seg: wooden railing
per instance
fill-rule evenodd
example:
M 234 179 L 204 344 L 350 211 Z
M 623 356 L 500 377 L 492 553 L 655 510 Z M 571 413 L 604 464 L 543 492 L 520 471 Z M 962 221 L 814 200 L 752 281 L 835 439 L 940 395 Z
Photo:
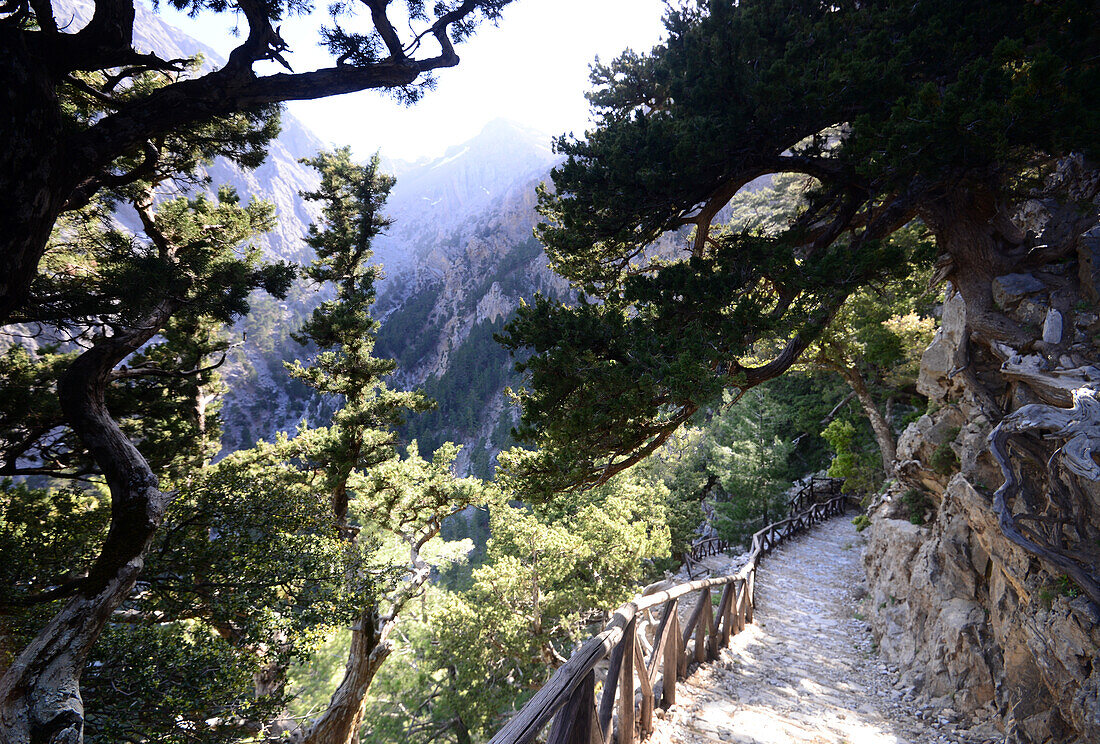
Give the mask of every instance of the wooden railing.
M 800 489 L 788 502 L 788 516 L 792 516 L 805 510 L 814 504 L 828 500 L 841 495 L 844 479 L 829 477 L 812 477 L 809 482 Z
M 797 514 L 805 511 L 814 505 L 831 499 L 841 495 L 844 478 L 814 477 L 793 495 L 788 502 L 788 517 L 793 517 Z M 733 546 L 729 541 L 716 537 L 711 537 L 696 541 L 684 555 L 684 561 L 689 567 L 704 558 L 726 552 Z
M 732 544 L 728 541 L 724 539 L 716 537 L 712 537 L 696 541 L 691 545 L 690 550 L 685 556 L 685 563 L 692 564 L 710 556 L 716 555 L 727 552 L 730 548 Z
M 676 680 L 686 678 L 690 663 L 717 659 L 720 650 L 753 619 L 755 575 L 759 560 L 787 538 L 845 510 L 846 496 L 836 496 L 755 532 L 748 561 L 736 574 L 683 583 L 652 594 L 640 595 L 618 608 L 600 633 L 579 647 L 557 672 L 491 740 L 490 744 L 530 744 L 553 718 L 546 744 L 625 744 L 632 744 L 653 732 L 653 713 L 658 700 L 665 709 L 676 702 Z M 699 592 L 686 621 L 681 628 L 678 600 Z M 596 666 L 606 658 L 610 658 L 599 699 L 596 695 Z M 661 607 L 660 619 L 650 639 L 644 616 Z M 721 591 L 715 608 L 714 591 Z

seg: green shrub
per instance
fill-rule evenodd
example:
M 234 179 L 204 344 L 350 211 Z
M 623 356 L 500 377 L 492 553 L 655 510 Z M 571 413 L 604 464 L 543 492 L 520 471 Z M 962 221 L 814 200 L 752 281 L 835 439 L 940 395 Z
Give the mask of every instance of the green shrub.
M 1061 595 L 1071 599 L 1081 595 L 1081 591 L 1075 582 L 1066 575 L 1063 575 L 1057 579 L 1056 583 L 1058 590 Z
M 868 516 L 864 514 L 860 514 L 853 518 L 852 523 L 856 528 L 857 532 L 861 532 L 869 526 L 870 526 L 871 522 Z
M 901 498 L 901 502 L 907 507 L 909 520 L 913 524 L 922 526 L 925 522 L 925 513 L 931 509 L 934 509 L 934 505 L 925 493 L 916 489 L 911 489 L 904 494 Z
M 961 428 L 956 426 L 949 429 L 946 433 L 944 441 L 936 447 L 930 459 L 930 465 L 935 472 L 942 475 L 950 475 L 958 470 L 960 462 L 958 457 L 950 445 L 957 437 Z

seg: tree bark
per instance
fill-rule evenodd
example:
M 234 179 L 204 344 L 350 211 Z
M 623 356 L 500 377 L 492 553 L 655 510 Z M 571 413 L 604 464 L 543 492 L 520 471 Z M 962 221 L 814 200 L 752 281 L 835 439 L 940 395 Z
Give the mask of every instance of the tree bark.
M 1017 323 L 996 309 L 992 296 L 992 279 L 1014 270 L 1018 263 L 1023 236 L 1005 214 L 1004 208 L 987 189 L 975 184 L 969 184 L 948 190 L 941 198 L 930 202 L 920 213 L 951 260 L 942 277 L 951 280 L 962 296 L 967 309 L 967 325 L 987 345 L 993 340 L 1000 340 L 1018 350 L 1032 339 Z
M 311 727 L 304 738 L 303 744 L 355 744 L 358 740 L 359 728 L 361 724 L 366 693 L 378 670 L 391 652 L 391 645 L 386 641 L 394 621 L 380 621 L 376 608 L 372 606 L 362 612 L 353 630 L 350 649 L 344 677 L 331 699 L 326 711 Z
M 869 390 L 864 379 L 857 368 L 837 363 L 836 368 L 852 390 L 859 401 L 871 425 L 876 442 L 879 446 L 884 472 L 888 478 L 893 476 L 896 460 L 896 439 L 890 425 L 880 410 Z
M 144 555 L 163 518 L 170 497 L 158 489 L 158 480 L 143 456 L 121 430 L 106 408 L 105 398 L 112 368 L 153 337 L 175 309 L 174 302 L 166 300 L 133 328 L 99 340 L 75 360 L 60 381 L 58 394 L 67 420 L 100 467 L 111 492 L 111 524 L 102 549 L 78 591 L 15 660 L 0 679 L 0 724 L 6 744 L 78 744 L 82 741 L 84 717 L 78 682 L 91 649 L 112 613 L 129 594 L 144 565 Z

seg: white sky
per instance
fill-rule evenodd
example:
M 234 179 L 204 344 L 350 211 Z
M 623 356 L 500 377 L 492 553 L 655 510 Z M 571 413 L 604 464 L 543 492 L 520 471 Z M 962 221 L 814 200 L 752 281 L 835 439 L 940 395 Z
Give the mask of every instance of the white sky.
M 639 51 L 649 50 L 661 37 L 664 0 L 519 0 L 506 8 L 498 28 L 485 24 L 473 38 L 456 49 L 462 59 L 458 67 L 438 72 L 438 86 L 413 107 L 402 107 L 380 92 L 365 92 L 314 101 L 290 103 L 289 109 L 319 137 L 331 145 L 351 145 L 356 156 L 363 157 L 379 148 L 388 156 L 409 159 L 438 156 L 446 147 L 470 139 L 489 121 L 503 117 L 553 135 L 572 130 L 580 135 L 588 121 L 588 105 L 582 94 L 588 89 L 588 68 L 595 57 L 608 62 L 628 46 Z M 327 0 L 317 0 L 318 10 L 308 18 L 293 18 L 283 25 L 282 34 L 294 53 L 286 57 L 296 72 L 319 67 L 332 59 L 316 46 L 316 27 L 327 19 Z M 238 42 L 225 31 L 232 20 L 210 14 L 193 21 L 162 2 L 160 12 L 164 19 L 226 54 Z

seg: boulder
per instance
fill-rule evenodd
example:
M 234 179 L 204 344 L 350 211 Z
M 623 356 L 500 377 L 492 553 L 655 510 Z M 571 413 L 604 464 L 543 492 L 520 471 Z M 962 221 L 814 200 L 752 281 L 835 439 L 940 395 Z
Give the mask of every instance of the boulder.
M 962 380 L 953 375 L 957 350 L 966 331 L 966 309 L 961 294 L 957 292 L 950 294 L 943 307 L 941 324 L 932 342 L 922 355 L 917 384 L 918 391 L 936 403 L 944 403 L 951 397 L 956 397 L 962 393 Z
M 1043 282 L 1031 274 L 1016 273 L 996 277 L 992 283 L 992 292 L 994 301 L 1001 309 L 1008 309 L 1015 305 L 1028 296 L 1044 291 L 1046 287 Z
M 1058 344 L 1062 341 L 1063 327 L 1063 321 L 1061 313 L 1052 307 L 1047 313 L 1044 321 L 1042 333 L 1042 338 L 1045 343 L 1052 344 Z

